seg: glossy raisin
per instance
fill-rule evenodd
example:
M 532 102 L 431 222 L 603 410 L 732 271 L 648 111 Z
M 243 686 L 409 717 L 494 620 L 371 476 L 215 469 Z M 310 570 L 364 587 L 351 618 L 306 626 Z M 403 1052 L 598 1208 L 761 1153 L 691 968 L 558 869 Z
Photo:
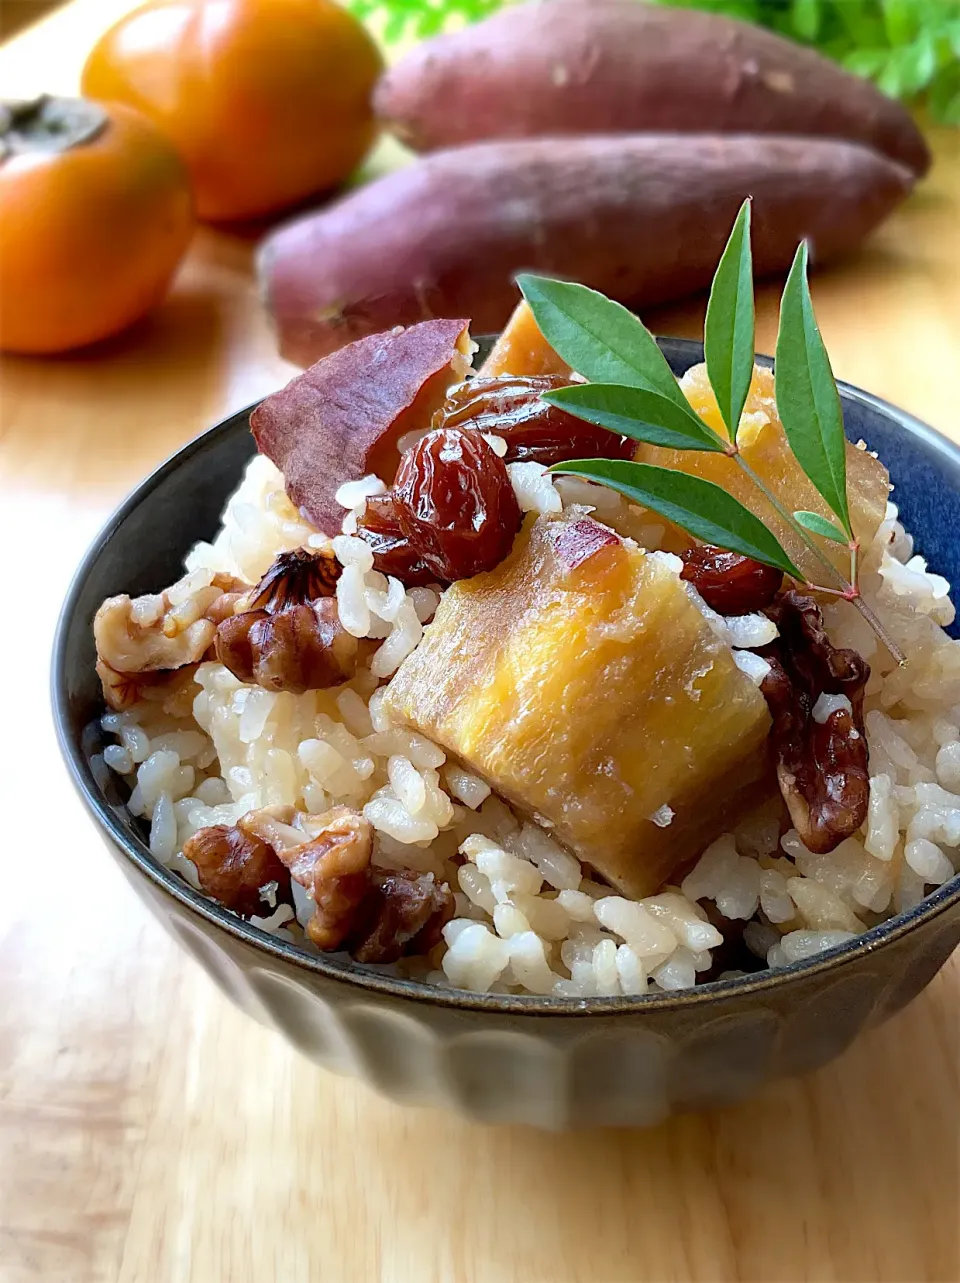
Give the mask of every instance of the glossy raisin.
M 632 458 L 636 447 L 634 442 L 579 419 L 540 399 L 543 392 L 570 385 L 572 379 L 559 375 L 478 377 L 459 385 L 450 392 L 444 406 L 434 418 L 434 427 L 467 427 L 501 436 L 507 443 L 506 463 L 536 461 L 546 466 L 578 458 Z
M 410 543 L 437 578 L 453 582 L 493 568 L 508 554 L 523 517 L 504 464 L 478 430 L 444 428 L 430 432 L 403 456 L 395 482 L 394 501 L 400 524 Z
M 782 584 L 782 572 L 745 556 L 711 545 L 698 545 L 680 554 L 684 564 L 680 578 L 692 583 L 708 606 L 720 614 L 730 616 L 746 614 L 761 610 L 773 601 Z
M 357 534 L 373 548 L 375 569 L 384 574 L 393 576 L 409 587 L 437 582 L 438 577 L 423 560 L 401 527 L 393 496 L 388 493 L 367 498 L 366 509 L 358 522 Z

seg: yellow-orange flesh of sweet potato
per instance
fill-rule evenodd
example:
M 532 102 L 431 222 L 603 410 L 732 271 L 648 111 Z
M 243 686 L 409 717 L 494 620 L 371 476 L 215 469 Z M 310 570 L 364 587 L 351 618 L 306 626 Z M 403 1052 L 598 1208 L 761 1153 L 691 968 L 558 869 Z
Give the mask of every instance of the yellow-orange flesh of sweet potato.
M 832 513 L 804 473 L 790 449 L 774 401 L 774 375 L 768 368 L 756 367 L 738 434 L 738 443 L 743 457 L 789 511 L 808 510 L 833 519 Z M 672 450 L 641 444 L 635 457 L 640 461 L 689 472 L 722 486 L 772 529 L 800 570 L 814 583 L 835 586 L 824 568 L 730 457 L 719 454 Z M 847 443 L 847 479 L 850 514 L 853 528 L 864 549 L 869 547 L 884 516 L 890 490 L 889 475 L 885 467 L 866 450 Z M 708 380 L 705 365 L 697 365 L 681 379 L 681 387 L 694 409 L 714 431 L 727 440 L 716 401 Z M 849 575 L 849 551 L 844 547 L 817 540 L 825 555 L 842 574 Z
M 570 375 L 570 368 L 548 343 L 537 325 L 528 303 L 523 299 L 517 305 L 479 372 L 483 377 L 517 376 Z
M 764 699 L 692 603 L 668 554 L 649 554 L 575 513 L 556 520 L 528 518 L 509 557 L 495 570 L 450 586 L 416 651 L 405 660 L 386 691 L 388 715 L 437 742 L 627 894 L 642 895 L 653 892 L 770 786 L 765 741 L 771 724 Z M 599 530 L 602 546 L 580 564 L 569 552 Z M 666 818 L 672 809 L 672 820 L 661 828 L 651 817 Z

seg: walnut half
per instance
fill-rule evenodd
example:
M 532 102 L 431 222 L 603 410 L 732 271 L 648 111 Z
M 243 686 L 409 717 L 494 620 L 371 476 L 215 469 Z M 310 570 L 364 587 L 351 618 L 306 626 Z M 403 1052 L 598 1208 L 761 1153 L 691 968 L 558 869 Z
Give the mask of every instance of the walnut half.
M 279 882 L 278 899 L 288 903 L 290 877 L 306 888 L 317 909 L 305 928 L 309 938 L 323 951 L 346 949 L 357 961 L 387 963 L 406 955 L 426 953 L 439 942 L 443 926 L 453 916 L 455 904 L 452 890 L 429 875 L 406 869 L 391 871 L 372 867 L 373 831 L 368 821 L 350 808 L 339 806 L 319 815 L 297 814 L 292 807 L 274 806 L 250 812 L 229 829 L 222 826 L 201 830 L 185 845 L 184 854 L 196 863 L 204 891 L 245 916 L 258 911 L 259 889 L 267 880 Z M 277 876 L 276 865 L 281 866 L 284 877 Z
M 128 707 L 152 688 L 162 688 L 174 672 L 199 663 L 214 642 L 218 621 L 231 612 L 241 589 L 247 586 L 229 576 L 216 574 L 210 584 L 194 592 L 180 591 L 183 580 L 158 594 L 148 594 L 132 599 L 126 593 L 106 599 L 95 614 L 93 629 L 97 653 L 97 671 L 103 685 L 105 701 L 116 710 Z
M 279 555 L 255 588 L 236 604 L 234 614 L 220 622 L 216 631 L 216 656 L 240 681 L 257 684 L 271 691 L 288 691 L 296 694 L 342 684 L 353 676 L 370 645 L 350 635 L 341 625 L 334 595 L 340 567 L 332 557 L 297 550 Z
M 269 844 L 239 827 L 218 825 L 201 829 L 186 842 L 183 853 L 196 867 L 201 888 L 208 895 L 244 918 L 263 914 L 268 910 L 260 893 L 262 887 L 273 882 L 277 883 L 276 903 L 291 903 L 290 873 Z
M 339 806 L 319 815 L 298 817 L 298 827 L 291 826 L 289 808 L 270 808 L 244 816 L 240 823 L 246 833 L 271 843 L 293 878 L 308 890 L 316 904 L 316 912 L 307 925 L 307 935 L 322 950 L 333 950 L 341 946 L 351 927 L 355 913 L 367 890 L 367 875 L 373 848 L 372 827 L 365 818 L 348 808 Z
M 779 639 L 761 651 L 771 667 L 761 686 L 773 720 L 770 736 L 781 792 L 801 840 L 810 852 L 822 854 L 833 851 L 840 842 L 856 833 L 866 819 L 869 800 L 868 746 L 863 723 L 863 697 L 871 668 L 855 650 L 835 648 L 824 631 L 821 612 L 813 599 L 792 590 L 783 593 L 765 613 L 778 625 Z M 812 715 L 821 695 L 844 695 L 850 707 L 837 707 L 821 722 Z

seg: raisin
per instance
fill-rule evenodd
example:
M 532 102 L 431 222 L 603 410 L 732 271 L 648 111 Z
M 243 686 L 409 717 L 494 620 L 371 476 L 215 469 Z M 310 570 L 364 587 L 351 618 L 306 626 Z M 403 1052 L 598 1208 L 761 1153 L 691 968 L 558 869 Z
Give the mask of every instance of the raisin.
M 771 604 L 782 584 L 782 572 L 745 556 L 710 545 L 698 545 L 680 554 L 684 564 L 680 577 L 694 586 L 709 607 L 722 615 L 741 615 L 758 611 Z
M 472 429 L 444 428 L 431 431 L 403 456 L 396 478 L 394 501 L 400 524 L 410 543 L 437 578 L 453 582 L 496 567 L 508 553 L 523 519 L 506 467 L 480 432 Z
M 409 587 L 437 582 L 437 576 L 424 562 L 401 527 L 394 500 L 390 493 L 367 498 L 365 511 L 358 521 L 357 534 L 371 546 L 374 554 L 374 568 L 382 573 L 393 576 Z
M 547 466 L 573 459 L 602 457 L 632 459 L 636 444 L 603 428 L 586 422 L 540 399 L 543 392 L 570 385 L 571 379 L 560 375 L 512 376 L 478 377 L 459 385 L 450 392 L 444 406 L 434 417 L 434 427 L 467 427 L 501 436 L 507 443 L 505 462 L 537 462 Z

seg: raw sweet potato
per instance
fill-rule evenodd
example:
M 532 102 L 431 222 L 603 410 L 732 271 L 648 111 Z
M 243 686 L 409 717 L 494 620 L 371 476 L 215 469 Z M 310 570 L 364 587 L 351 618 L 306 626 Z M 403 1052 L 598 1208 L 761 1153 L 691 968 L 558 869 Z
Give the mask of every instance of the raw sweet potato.
M 526 270 L 576 279 L 635 307 L 680 298 L 709 284 L 740 203 L 750 193 L 754 198 L 754 264 L 759 277 L 788 267 L 800 238 L 809 236 L 817 262 L 851 249 L 911 190 L 913 173 L 869 149 L 845 142 L 768 136 L 646 134 L 489 143 L 437 153 L 359 189 L 336 204 L 279 229 L 266 242 L 258 259 L 263 293 L 275 317 L 282 354 L 304 365 L 358 337 L 432 317 L 471 316 L 474 334 L 500 330 L 516 302 L 515 273 Z
M 397 442 L 406 431 L 429 426 L 434 411 L 443 403 L 448 388 L 465 377 L 470 343 L 467 320 L 434 320 L 407 329 L 372 336 L 344 347 L 320 361 L 266 399 L 252 413 L 249 422 L 259 450 L 280 467 L 289 499 L 320 529 L 331 535 L 339 533 L 344 511 L 334 498 L 341 483 L 374 473 L 391 482 L 400 459 Z
M 773 133 L 841 138 L 870 145 L 922 175 L 931 161 L 923 137 L 907 111 L 866 81 L 847 72 L 816 53 L 757 27 L 718 15 L 646 5 L 634 0 L 553 0 L 508 7 L 486 21 L 419 45 L 383 76 L 375 95 L 377 113 L 414 150 L 425 151 L 489 139 L 653 130 Z

